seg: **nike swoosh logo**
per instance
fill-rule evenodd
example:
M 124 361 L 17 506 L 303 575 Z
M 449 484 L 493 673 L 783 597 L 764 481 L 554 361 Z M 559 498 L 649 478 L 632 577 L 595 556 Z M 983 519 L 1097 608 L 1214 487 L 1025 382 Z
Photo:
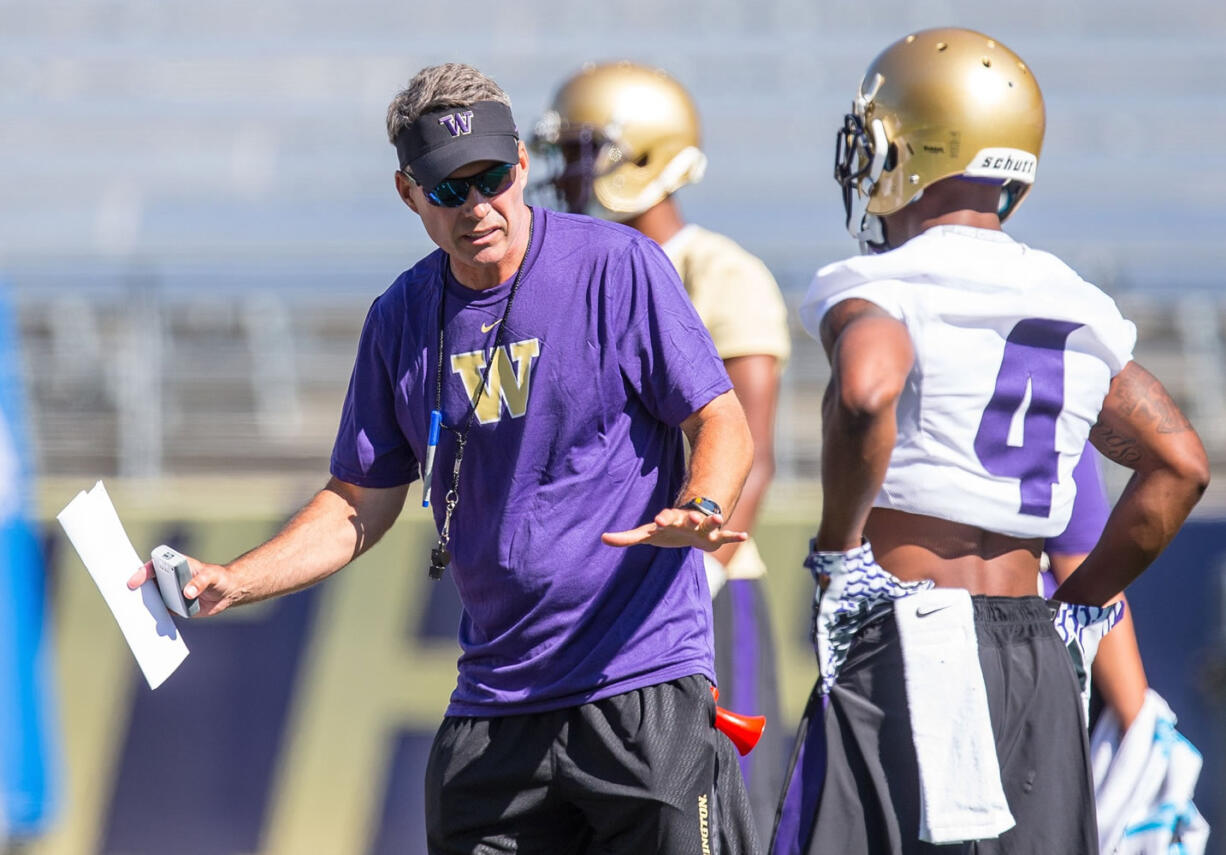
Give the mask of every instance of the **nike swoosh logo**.
M 926 617 L 948 608 L 948 605 L 926 608 L 916 608 L 916 617 L 921 618 Z
M 488 324 L 482 324 L 481 329 L 483 333 L 487 333 L 492 330 L 495 326 L 501 322 L 501 318 Z

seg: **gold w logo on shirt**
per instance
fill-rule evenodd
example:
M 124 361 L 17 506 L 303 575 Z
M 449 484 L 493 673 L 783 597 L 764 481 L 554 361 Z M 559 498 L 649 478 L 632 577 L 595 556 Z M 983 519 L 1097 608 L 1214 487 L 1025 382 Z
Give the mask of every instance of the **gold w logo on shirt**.
M 482 424 L 497 422 L 501 416 L 501 407 L 504 402 L 512 418 L 522 417 L 526 411 L 530 390 L 532 361 L 540 354 L 539 339 L 534 338 L 511 343 L 497 350 L 489 370 L 488 383 L 476 409 L 476 416 Z M 486 365 L 486 355 L 483 350 L 452 355 L 451 360 L 452 372 L 460 375 L 470 401 L 476 397 Z

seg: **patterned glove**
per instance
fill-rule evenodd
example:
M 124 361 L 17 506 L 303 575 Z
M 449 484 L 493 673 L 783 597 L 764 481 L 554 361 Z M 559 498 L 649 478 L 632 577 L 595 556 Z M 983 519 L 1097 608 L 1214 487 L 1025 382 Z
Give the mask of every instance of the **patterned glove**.
M 894 600 L 933 587 L 931 579 L 903 583 L 875 562 L 869 542 L 865 540 L 860 547 L 844 552 L 817 551 L 814 541 L 810 541 L 810 552 L 804 563 L 813 575 L 817 584 L 815 597 L 812 639 L 817 655 L 819 671 L 819 692 L 826 695 L 833 686 L 856 635 L 866 623 L 891 609 Z
M 1085 720 L 1088 721 L 1092 663 L 1102 638 L 1122 617 L 1124 609 L 1123 601 L 1102 607 L 1070 604 L 1049 599 L 1048 604 L 1052 611 L 1052 619 L 1056 630 L 1072 658 L 1081 693 Z

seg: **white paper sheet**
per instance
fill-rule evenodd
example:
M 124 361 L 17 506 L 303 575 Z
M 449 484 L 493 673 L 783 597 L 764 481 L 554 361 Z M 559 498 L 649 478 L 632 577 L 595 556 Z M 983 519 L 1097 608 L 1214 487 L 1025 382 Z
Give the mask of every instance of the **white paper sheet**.
M 134 591 L 127 587 L 127 581 L 144 563 L 132 545 L 103 484 L 100 480 L 89 492 L 82 491 L 56 516 L 113 614 L 151 689 L 155 689 L 175 671 L 188 654 L 188 650 L 172 618 L 162 600 L 156 583 L 150 580 Z

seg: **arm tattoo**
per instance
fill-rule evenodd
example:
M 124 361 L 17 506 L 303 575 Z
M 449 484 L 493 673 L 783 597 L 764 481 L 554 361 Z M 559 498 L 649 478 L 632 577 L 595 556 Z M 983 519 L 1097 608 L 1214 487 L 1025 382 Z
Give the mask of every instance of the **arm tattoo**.
M 1132 468 L 1142 460 L 1142 453 L 1136 438 L 1121 433 L 1099 422 L 1091 429 L 1095 447 L 1109 459 L 1119 464 Z
M 1151 423 L 1158 434 L 1173 434 L 1192 430 L 1191 424 L 1171 398 L 1160 382 L 1145 370 L 1134 364 L 1135 370 L 1120 372 L 1118 388 L 1114 391 L 1119 395 L 1119 411 L 1135 422 L 1141 421 Z

